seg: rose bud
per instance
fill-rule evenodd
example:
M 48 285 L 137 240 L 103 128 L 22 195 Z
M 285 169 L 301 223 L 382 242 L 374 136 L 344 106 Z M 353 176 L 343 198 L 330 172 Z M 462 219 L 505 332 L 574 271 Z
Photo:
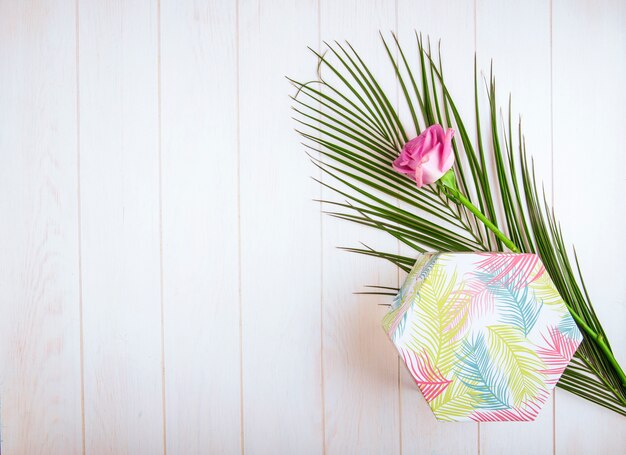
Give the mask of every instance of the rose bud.
M 441 125 L 436 124 L 427 128 L 418 136 L 405 144 L 399 156 L 393 163 L 393 168 L 398 172 L 406 175 L 416 182 L 418 187 L 434 183 L 446 173 L 452 166 L 454 162 L 454 156 L 451 143 L 454 132 L 454 129 L 449 129 L 445 132 Z

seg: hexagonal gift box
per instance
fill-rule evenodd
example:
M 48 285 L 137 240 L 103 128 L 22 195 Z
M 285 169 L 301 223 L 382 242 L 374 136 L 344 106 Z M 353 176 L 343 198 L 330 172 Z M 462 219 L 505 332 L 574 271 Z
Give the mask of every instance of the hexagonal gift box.
M 418 258 L 383 321 L 383 326 L 438 420 L 451 421 L 533 421 L 549 396 L 582 340 L 581 334 L 538 256 L 533 254 L 491 253 L 426 253 Z

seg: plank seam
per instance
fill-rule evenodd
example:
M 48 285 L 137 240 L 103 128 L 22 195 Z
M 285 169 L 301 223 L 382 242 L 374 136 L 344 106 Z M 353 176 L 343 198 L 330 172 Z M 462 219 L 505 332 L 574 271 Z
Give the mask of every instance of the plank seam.
M 79 309 L 79 353 L 80 375 L 80 392 L 81 424 L 82 454 L 85 455 L 86 451 L 85 406 L 84 367 L 84 339 L 83 316 L 83 291 L 82 268 L 82 224 L 81 220 L 82 216 L 81 209 L 81 172 L 80 174 L 81 163 L 80 159 L 81 155 L 80 144 L 81 144 L 80 127 L 80 45 L 80 13 L 79 0 L 75 0 L 75 73 L 76 95 L 76 156 L 77 166 L 76 170 L 77 176 L 77 246 Z
M 477 54 L 477 36 L 478 32 L 477 27 L 477 0 L 473 0 L 473 17 L 474 39 L 474 53 L 475 59 Z M 481 455 L 481 440 L 480 421 L 477 424 L 477 445 L 476 450 L 477 455 Z
M 554 205 L 554 140 L 553 95 L 553 1 L 550 0 L 549 5 L 549 25 L 550 59 L 550 129 L 550 151 L 551 159 L 550 163 L 551 181 L 551 198 L 552 208 Z M 557 392 L 555 386 L 552 396 L 553 405 L 552 422 L 552 450 L 553 454 L 556 454 L 556 417 L 557 411 L 556 406 L 557 402 L 556 397 Z
M 162 110 L 161 71 L 162 67 L 161 62 L 161 1 L 157 0 L 157 9 L 156 13 L 157 19 L 157 110 L 158 136 L 157 140 L 158 160 L 159 225 L 159 281 L 160 303 L 161 373 L 162 422 L 163 430 L 162 440 L 163 444 L 163 454 L 167 455 L 167 436 L 166 391 L 165 354 L 165 328 L 164 305 L 164 281 L 163 277 L 164 273 L 163 256 L 163 202 L 162 195 L 163 191 L 162 178 Z
M 325 384 L 324 353 L 324 251 L 323 247 L 324 243 L 323 218 L 323 205 L 321 201 L 319 204 L 320 250 L 320 379 L 321 397 L 322 451 L 324 455 L 327 453 L 326 434 L 326 407 Z M 322 50 L 321 23 L 321 0 L 317 0 L 317 30 L 318 40 L 317 44 L 318 52 L 321 56 Z M 321 184 L 318 189 L 319 200 L 323 201 L 323 187 Z M 323 173 L 320 168 L 318 171 L 318 179 L 323 183 Z M 318 105 L 321 111 L 321 102 Z M 318 113 L 318 121 L 321 117 Z M 321 158 L 321 154 L 318 154 L 318 158 Z
M 235 60 L 236 74 L 236 154 L 237 210 L 237 273 L 238 285 L 239 335 L 239 376 L 240 382 L 239 386 L 240 400 L 240 451 L 242 455 L 245 453 L 244 444 L 245 444 L 244 417 L 244 393 L 243 370 L 243 319 L 242 315 L 243 311 L 242 292 L 242 250 L 241 227 L 241 148 L 240 107 L 241 107 L 240 92 L 240 0 L 235 1 L 235 35 L 236 56 Z
M 400 358 L 397 355 L 396 372 L 397 376 L 396 381 L 398 400 L 398 427 L 399 449 L 399 454 L 403 455 L 403 443 L 402 394 L 401 369 Z M 395 35 L 399 37 L 399 1 L 395 0 Z M 397 77 L 395 82 L 396 98 L 396 109 L 400 114 L 400 98 L 399 81 Z M 400 288 L 400 271 L 399 267 L 396 267 L 396 286 Z M 400 255 L 402 246 L 401 240 L 396 240 L 396 250 L 398 255 Z M 396 61 L 399 61 L 399 52 L 396 46 L 395 55 Z M 400 200 L 396 198 L 396 205 L 400 208 Z

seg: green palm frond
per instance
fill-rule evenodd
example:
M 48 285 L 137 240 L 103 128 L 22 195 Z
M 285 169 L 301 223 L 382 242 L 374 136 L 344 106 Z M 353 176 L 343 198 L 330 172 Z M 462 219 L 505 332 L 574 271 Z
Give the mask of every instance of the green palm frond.
M 305 83 L 289 79 L 298 91 L 292 100 L 297 128 L 314 163 L 322 172 L 321 184 L 334 191 L 338 200 L 324 202 L 332 216 L 386 232 L 414 252 L 435 251 L 504 251 L 505 247 L 479 219 L 465 208 L 454 203 L 435 185 L 419 188 L 409 179 L 395 172 L 391 165 L 409 136 L 408 129 L 417 132 L 436 122 L 457 132 L 453 143 L 459 190 L 523 252 L 539 254 L 559 293 L 563 298 L 584 335 L 584 341 L 557 386 L 626 416 L 626 376 L 616 361 L 603 329 L 592 307 L 575 254 L 572 262 L 558 222 L 543 193 L 538 190 L 532 160 L 528 157 L 521 127 L 513 128 L 510 99 L 507 118 L 499 120 L 495 78 L 491 74 L 485 84 L 489 118 L 487 126 L 481 123 L 479 82 L 475 62 L 473 78 L 475 91 L 472 118 L 477 137 L 470 136 L 467 125 L 446 84 L 440 55 L 434 55 L 428 45 L 416 33 L 417 55 L 405 52 L 394 35 L 390 41 L 381 38 L 398 84 L 398 99 L 411 121 L 405 125 L 398 114 L 401 110 L 385 91 L 368 66 L 349 43 L 326 43 L 326 53 L 312 51 L 318 62 L 318 78 Z M 348 250 L 390 261 L 406 272 L 411 268 L 414 255 L 363 247 Z M 553 297 L 547 288 L 544 303 L 550 304 Z

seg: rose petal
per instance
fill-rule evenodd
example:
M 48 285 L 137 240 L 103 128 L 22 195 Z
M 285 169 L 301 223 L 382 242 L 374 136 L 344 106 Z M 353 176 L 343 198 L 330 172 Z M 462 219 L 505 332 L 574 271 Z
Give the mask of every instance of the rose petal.
M 414 172 L 414 179 L 416 183 L 417 187 L 421 188 L 424 184 L 423 179 L 423 174 L 422 169 L 421 167 L 417 167 Z
M 452 146 L 451 142 L 454 134 L 454 130 L 450 128 L 446 132 L 445 137 L 443 143 L 443 148 L 440 163 L 440 172 L 444 173 L 451 168 L 454 162 L 454 156 L 452 152 Z
M 404 146 L 399 156 L 393 162 L 393 168 L 398 172 L 406 175 L 415 181 L 418 187 L 433 183 L 439 179 L 446 171 L 452 167 L 454 160 L 451 143 L 454 132 L 451 128 L 445 131 L 441 125 L 436 124 L 428 127 L 418 136 L 407 142 Z

